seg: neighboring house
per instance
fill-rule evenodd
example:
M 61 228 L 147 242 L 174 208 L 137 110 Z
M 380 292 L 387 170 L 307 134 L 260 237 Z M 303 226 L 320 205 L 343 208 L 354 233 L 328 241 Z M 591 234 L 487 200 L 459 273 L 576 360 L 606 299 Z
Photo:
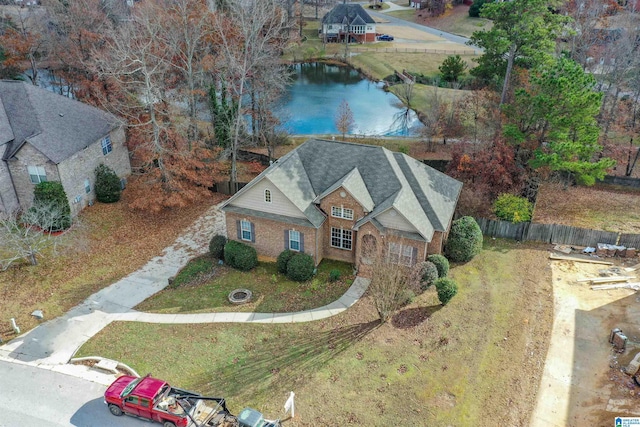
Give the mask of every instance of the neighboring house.
M 323 17 L 319 36 L 329 42 L 335 42 L 344 41 L 347 36 L 349 37 L 349 42 L 374 42 L 376 39 L 376 31 L 375 22 L 360 4 L 340 4 L 336 6 Z
M 94 200 L 95 168 L 102 163 L 109 166 L 122 178 L 131 174 L 128 149 L 124 146 L 125 138 L 124 130 L 115 117 L 96 108 L 21 81 L 0 81 L 0 212 L 29 207 L 32 202 L 34 186 L 43 181 L 60 181 L 66 191 L 73 216 Z
M 311 139 L 278 160 L 222 205 L 226 218 L 227 233 L 229 238 L 247 243 L 256 248 L 259 255 L 273 258 L 286 249 L 307 253 L 313 257 L 317 265 L 324 257 L 352 263 L 362 272 L 371 261 L 374 255 L 383 251 L 393 259 L 409 266 L 424 260 L 427 254 L 440 253 L 454 214 L 462 183 L 404 154 L 392 152 L 381 147 L 334 141 Z

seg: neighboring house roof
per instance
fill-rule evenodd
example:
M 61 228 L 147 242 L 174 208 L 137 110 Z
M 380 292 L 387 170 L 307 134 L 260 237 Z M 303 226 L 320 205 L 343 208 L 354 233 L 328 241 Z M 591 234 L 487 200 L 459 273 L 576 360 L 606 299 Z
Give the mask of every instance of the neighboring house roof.
M 360 4 L 338 4 L 322 18 L 322 23 L 325 24 L 359 25 L 372 24 L 376 23 Z
M 300 209 L 311 223 L 319 228 L 326 216 L 316 207 L 324 197 L 341 187 L 347 190 L 369 213 L 355 224 L 355 230 L 369 221 L 380 230 L 382 226 L 375 217 L 392 208 L 414 227 L 422 239 L 431 240 L 434 231 L 446 231 L 456 206 L 462 183 L 402 153 L 394 153 L 382 147 L 316 139 L 310 139 L 274 163 L 239 192 L 222 205 L 225 210 L 234 211 L 233 201 L 240 197 L 254 185 L 267 178 Z
M 80 102 L 21 81 L 7 81 L 0 81 L 0 154 L 4 161 L 14 156 L 23 145 L 27 141 L 54 163 L 57 164 L 109 134 L 112 129 L 118 126 L 117 119 L 104 111 Z

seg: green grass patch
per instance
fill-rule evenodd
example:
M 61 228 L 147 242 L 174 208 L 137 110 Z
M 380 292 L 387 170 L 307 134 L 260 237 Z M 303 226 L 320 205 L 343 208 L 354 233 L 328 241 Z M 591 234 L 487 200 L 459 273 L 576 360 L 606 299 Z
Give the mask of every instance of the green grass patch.
M 394 70 L 406 70 L 413 73 L 420 74 L 430 77 L 436 77 L 441 74 L 438 68 L 446 58 L 451 55 L 435 53 L 371 52 L 365 52 L 351 58 L 350 61 L 354 67 L 362 69 L 366 73 L 376 79 L 380 80 L 394 73 Z M 462 55 L 460 56 L 473 67 L 472 59 L 475 55 Z
M 165 313 L 223 312 L 228 311 L 257 312 L 292 312 L 316 308 L 330 303 L 340 298 L 353 282 L 353 273 L 351 264 L 324 259 L 318 267 L 316 275 L 308 281 L 301 283 L 292 281 L 282 274 L 278 273 L 275 263 L 259 263 L 256 268 L 248 272 L 239 271 L 226 266 L 219 266 L 208 257 L 193 259 L 178 275 L 174 284 L 182 277 L 179 286 L 163 290 L 137 306 L 137 310 Z M 246 304 L 234 305 L 228 301 L 229 292 L 239 288 L 245 288 L 252 291 L 252 301 Z M 341 272 L 340 280 L 330 282 L 329 275 L 331 270 L 337 270 Z
M 162 325 L 114 322 L 82 347 L 77 356 L 98 355 L 122 361 L 142 373 L 151 372 L 177 386 L 227 398 L 231 410 L 236 413 L 244 406 L 253 406 L 270 416 L 280 416 L 282 405 L 290 390 L 296 391 L 296 419 L 290 421 L 291 426 L 307 425 L 310 420 L 319 425 L 450 425 L 463 426 L 520 425 L 528 421 L 543 364 L 552 316 L 552 302 L 547 252 L 530 245 L 490 239 L 482 253 L 469 263 L 454 266 L 450 274 L 459 283 L 459 292 L 444 308 L 439 304 L 434 290 L 430 289 L 385 325 L 379 325 L 368 295 L 341 315 L 320 321 L 295 324 L 242 324 Z

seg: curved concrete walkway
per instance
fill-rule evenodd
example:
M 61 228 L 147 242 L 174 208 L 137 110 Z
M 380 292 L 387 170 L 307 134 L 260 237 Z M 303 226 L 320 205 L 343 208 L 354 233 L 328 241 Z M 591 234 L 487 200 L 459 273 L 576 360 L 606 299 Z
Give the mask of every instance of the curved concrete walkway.
M 135 311 L 134 307 L 149 297 L 168 286 L 168 279 L 176 274 L 191 258 L 206 253 L 211 235 L 225 233 L 224 216 L 215 205 L 195 222 L 169 247 L 164 250 L 162 255 L 154 258 L 139 270 L 94 294 L 62 316 L 44 323 L 0 347 L 0 360 L 26 364 L 78 376 L 108 385 L 113 379 L 112 375 L 101 374 L 84 366 L 67 364 L 80 346 L 113 321 L 135 321 L 153 323 L 211 323 L 228 322 L 273 323 L 307 322 L 336 315 L 353 305 L 366 292 L 369 281 L 358 277 L 347 292 L 334 303 L 312 310 L 294 313 L 240 313 L 157 314 Z

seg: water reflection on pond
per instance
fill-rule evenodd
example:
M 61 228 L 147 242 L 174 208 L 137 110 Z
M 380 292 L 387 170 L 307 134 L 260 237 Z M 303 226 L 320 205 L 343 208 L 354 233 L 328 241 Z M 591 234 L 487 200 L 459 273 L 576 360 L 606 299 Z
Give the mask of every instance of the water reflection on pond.
M 293 134 L 336 134 L 340 133 L 336 127 L 335 120 L 339 105 L 343 100 L 347 101 L 354 117 L 355 125 L 350 133 L 372 135 L 413 134 L 420 125 L 414 113 L 406 110 L 396 96 L 383 90 L 383 84 L 364 79 L 358 72 L 350 68 L 320 63 L 308 63 L 292 66 L 294 80 L 283 100 L 278 115 L 282 122 L 284 128 Z M 402 120 L 403 115 L 407 120 Z

